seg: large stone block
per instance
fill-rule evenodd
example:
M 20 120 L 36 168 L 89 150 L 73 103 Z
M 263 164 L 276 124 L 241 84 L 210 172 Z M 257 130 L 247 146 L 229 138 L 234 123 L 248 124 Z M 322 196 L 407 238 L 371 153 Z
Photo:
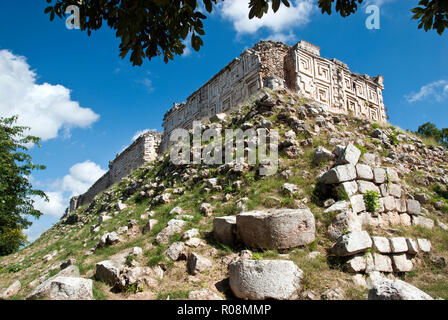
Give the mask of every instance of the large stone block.
M 230 287 L 235 296 L 242 299 L 257 300 L 263 300 L 270 299 L 283 300 L 296 299 L 301 286 L 301 280 L 303 276 L 303 272 L 291 261 L 279 260 L 240 260 L 229 265 L 229 277 Z
M 363 164 L 357 164 L 356 167 L 357 175 L 357 179 L 371 181 L 373 180 L 374 176 L 372 169 L 370 166 Z
M 392 251 L 392 253 L 403 253 L 408 251 L 408 246 L 406 240 L 406 238 L 402 237 L 393 237 L 395 238 L 390 238 L 390 243 Z
M 390 257 L 389 256 L 376 253 L 373 254 L 374 264 L 374 270 L 380 272 L 393 272 L 392 262 Z
M 375 249 L 380 253 L 386 254 L 391 252 L 391 250 L 390 243 L 388 239 L 384 237 L 379 237 L 376 236 L 372 237 L 373 244 Z
M 236 216 L 227 216 L 223 217 L 218 217 L 214 218 L 213 225 L 213 233 L 216 240 L 222 243 L 227 245 L 231 245 L 235 243 L 236 223 Z
M 386 182 L 387 181 L 386 170 L 382 168 L 375 168 L 373 169 L 374 179 L 374 183 L 378 184 L 382 184 Z
M 121 266 L 117 263 L 114 261 L 110 260 L 106 260 L 96 264 L 96 268 L 95 277 L 98 281 L 101 281 L 113 286 L 117 284 L 119 280 Z
M 358 180 L 357 183 L 359 192 L 363 194 L 367 193 L 369 191 L 374 191 L 380 194 L 380 189 L 373 183 L 369 181 Z
M 325 184 L 335 184 L 353 180 L 357 179 L 356 178 L 356 167 L 350 164 L 346 164 L 348 165 L 340 165 L 333 168 L 328 171 L 323 175 L 320 178 L 320 182 L 324 183 Z
M 431 229 L 433 229 L 435 223 L 433 219 L 422 217 L 424 216 L 412 216 L 412 224 L 415 226 L 420 226 L 424 228 Z
M 352 232 L 344 235 L 339 238 L 337 242 L 333 245 L 332 250 L 333 253 L 338 256 L 346 256 L 353 255 L 357 253 L 363 252 L 372 247 L 372 241 L 369 235 L 366 231 L 359 231 L 357 232 Z
M 341 185 L 344 191 L 346 192 L 349 197 L 356 194 L 358 191 L 358 185 L 356 181 L 346 181 L 348 182 L 343 182 Z
M 421 207 L 420 203 L 416 200 L 407 199 L 407 210 L 410 215 L 420 215 L 421 213 Z
M 382 277 L 374 282 L 369 292 L 368 297 L 369 300 L 433 300 L 433 298 L 424 292 L 417 288 L 403 281 L 399 280 L 391 280 Z
M 355 214 L 357 214 L 366 210 L 366 208 L 364 200 L 363 195 L 355 195 L 350 197 L 350 202 L 352 209 Z
M 413 264 L 411 260 L 407 258 L 406 252 L 401 254 L 393 255 L 392 258 L 395 272 L 407 272 L 412 271 L 413 267 Z
M 271 209 L 273 210 L 244 212 L 236 216 L 237 232 L 239 237 L 247 246 L 252 248 L 273 249 L 283 249 L 301 246 L 312 242 L 315 238 L 315 220 L 314 216 L 309 209 Z
M 92 280 L 74 277 L 56 277 L 50 281 L 48 289 L 46 288 L 41 288 L 42 290 L 35 291 L 26 298 L 29 300 L 33 300 L 37 299 L 46 300 L 93 300 L 93 284 Z
M 350 143 L 351 144 L 348 144 L 344 151 L 338 159 L 336 164 L 342 165 L 346 164 L 350 164 L 354 166 L 357 164 L 361 155 L 361 152 L 357 147 Z

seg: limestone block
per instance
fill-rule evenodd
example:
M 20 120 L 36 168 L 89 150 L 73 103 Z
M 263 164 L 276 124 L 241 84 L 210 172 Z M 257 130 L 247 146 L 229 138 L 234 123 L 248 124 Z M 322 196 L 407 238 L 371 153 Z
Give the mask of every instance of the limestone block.
M 390 238 L 391 250 L 392 248 L 392 253 L 403 253 L 408 251 L 408 246 L 406 240 L 406 238 L 402 237 L 392 237 L 394 238 Z
M 320 177 L 320 181 L 325 184 L 335 184 L 353 180 L 357 179 L 356 178 L 356 167 L 350 164 L 346 164 L 348 165 L 339 165 L 331 169 L 325 173 L 325 174 Z
M 269 210 L 245 212 L 236 216 L 237 232 L 239 237 L 247 246 L 252 248 L 273 249 L 283 249 L 301 246 L 312 242 L 315 238 L 315 220 L 314 216 L 308 208 L 304 209 L 273 209 Z
M 348 144 L 344 151 L 338 159 L 337 164 L 341 165 L 350 164 L 354 166 L 357 164 L 359 159 L 361 155 L 361 152 L 357 147 L 350 143 L 351 144 Z
M 235 239 L 236 225 L 236 216 L 227 216 L 223 217 L 218 217 L 214 218 L 213 225 L 213 231 L 215 239 L 223 244 L 230 245 L 234 244 Z
M 274 299 L 281 300 L 297 299 L 301 284 L 301 280 L 303 277 L 303 271 L 298 268 L 292 261 L 280 260 L 240 260 L 229 265 L 229 279 L 230 287 L 235 296 L 241 299 L 258 300 Z
M 374 183 L 378 184 L 382 184 L 386 182 L 387 181 L 386 170 L 382 168 L 375 168 L 373 169 L 374 179 Z
M 366 231 L 359 231 L 357 232 L 352 232 L 344 235 L 339 238 L 337 242 L 333 245 L 332 250 L 335 255 L 340 256 L 346 256 L 353 255 L 357 253 L 363 252 L 372 247 L 372 241 L 369 235 Z
M 391 252 L 391 250 L 390 243 L 388 239 L 384 237 L 381 237 L 373 236 L 372 239 L 374 247 L 379 253 L 383 253 L 386 254 Z
M 357 175 L 357 179 L 371 181 L 373 180 L 374 176 L 372 169 L 370 166 L 363 164 L 357 164 L 356 167 Z

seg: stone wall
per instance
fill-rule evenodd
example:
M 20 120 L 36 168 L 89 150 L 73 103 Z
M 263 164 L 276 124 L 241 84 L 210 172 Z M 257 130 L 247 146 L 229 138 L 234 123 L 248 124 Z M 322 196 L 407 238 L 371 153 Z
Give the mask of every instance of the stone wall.
M 352 113 L 358 117 L 379 122 L 385 122 L 387 118 L 382 96 L 383 84 L 383 76 L 372 78 L 366 75 L 352 74 L 347 65 L 335 59 L 329 60 L 320 56 L 320 48 L 305 41 L 301 41 L 292 47 L 280 42 L 266 41 L 261 41 L 251 49 L 244 52 L 225 67 L 182 103 L 176 103 L 165 115 L 163 123 L 164 131 L 161 146 L 161 151 L 165 151 L 168 147 L 170 133 L 177 128 L 191 129 L 193 121 L 208 118 L 218 113 L 225 112 L 236 106 L 264 87 L 274 88 L 285 87 L 306 97 L 320 102 L 332 112 L 345 114 Z
M 289 80 L 288 85 L 291 90 L 298 92 L 307 98 L 311 98 L 322 103 L 328 107 L 329 111 L 337 113 L 352 113 L 358 117 L 378 122 L 384 122 L 387 118 L 382 94 L 383 86 L 383 77 L 379 76 L 372 78 L 366 75 L 360 75 L 352 73 L 349 69 L 347 65 L 335 59 L 330 60 L 320 57 L 320 52 L 319 48 L 303 41 L 301 41 L 290 50 L 287 66 L 288 66 Z
M 154 131 L 147 131 L 135 140 L 132 144 L 119 154 L 118 154 L 114 160 L 109 163 L 109 171 L 106 173 L 91 186 L 88 191 L 81 195 L 73 197 L 70 201 L 70 204 L 66 211 L 66 215 L 85 204 L 90 203 L 96 195 L 118 182 L 134 170 L 146 163 L 156 159 L 158 154 L 158 149 L 161 141 L 162 133 Z

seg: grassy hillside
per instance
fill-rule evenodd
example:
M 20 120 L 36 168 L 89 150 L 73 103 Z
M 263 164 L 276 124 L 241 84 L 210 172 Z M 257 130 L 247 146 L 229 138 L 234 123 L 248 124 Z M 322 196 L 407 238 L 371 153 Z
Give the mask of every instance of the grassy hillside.
M 0 288 L 6 288 L 17 279 L 22 282 L 22 290 L 11 299 L 24 299 L 38 283 L 60 272 L 60 264 L 74 258 L 82 277 L 94 279 L 94 297 L 98 299 L 187 299 L 191 291 L 207 288 L 224 298 L 233 299 L 227 281 L 227 263 L 233 257 L 248 249 L 242 245 L 226 246 L 215 241 L 213 235 L 213 217 L 235 215 L 242 211 L 271 208 L 292 208 L 309 207 L 316 218 L 316 240 L 307 246 L 283 251 L 272 250 L 262 251 L 251 250 L 252 259 L 285 259 L 294 261 L 304 272 L 302 299 L 328 298 L 330 290 L 341 291 L 344 299 L 366 299 L 368 289 L 355 285 L 352 274 L 344 269 L 343 262 L 328 252 L 334 241 L 329 238 L 327 230 L 333 219 L 334 214 L 325 214 L 324 197 L 317 186 L 317 176 L 331 168 L 332 163 L 325 161 L 315 164 L 314 149 L 320 146 L 332 151 L 336 144 L 354 143 L 364 154 L 375 154 L 383 160 L 383 166 L 397 167 L 401 173 L 402 186 L 407 194 L 425 194 L 429 197 L 425 207 L 427 217 L 448 224 L 448 202 L 447 187 L 440 179 L 448 176 L 447 153 L 433 144 L 427 145 L 412 134 L 387 124 L 380 125 L 348 115 L 334 115 L 320 112 L 314 103 L 285 91 L 269 93 L 276 106 L 270 111 L 265 111 L 255 99 L 235 111 L 223 127 L 236 128 L 249 123 L 258 128 L 263 121 L 269 121 L 280 134 L 280 159 L 278 172 L 272 176 L 258 176 L 259 165 L 248 166 L 241 172 L 235 172 L 227 166 L 186 165 L 174 166 L 166 156 L 135 171 L 128 177 L 96 197 L 92 203 L 79 209 L 68 219 L 61 220 L 33 243 L 16 254 L 0 258 Z M 418 257 L 418 264 L 411 273 L 393 275 L 421 289 L 434 297 L 448 298 L 448 272 L 443 259 L 448 259 L 448 233 L 437 224 L 433 228 L 396 226 L 369 228 L 370 235 L 405 236 L 428 238 L 432 244 L 431 253 Z M 127 257 L 128 265 L 162 267 L 165 275 L 155 283 L 142 286 L 131 286 L 120 291 L 114 290 L 108 285 L 95 279 L 95 264 L 134 247 L 141 247 L 144 255 Z M 154 239 L 167 225 L 168 221 L 176 217 L 187 221 L 182 230 L 198 229 L 202 244 L 197 247 L 188 247 L 189 251 L 198 253 L 212 261 L 213 268 L 193 276 L 188 273 L 185 261 L 173 261 L 164 254 L 172 243 L 182 241 L 183 232 L 172 236 L 167 244 L 160 244 Z M 120 236 L 120 243 L 93 250 L 104 233 L 116 231 L 125 225 L 130 228 Z M 296 185 L 301 191 L 292 196 L 282 191 L 282 185 L 287 182 Z M 388 142 L 371 136 L 376 129 L 388 134 Z M 213 209 L 212 214 L 208 216 L 200 211 L 202 203 L 209 203 Z M 170 193 L 169 203 L 156 204 L 157 196 Z M 151 218 L 158 221 L 149 232 L 140 232 Z M 91 232 L 97 226 L 99 217 L 106 215 L 112 218 L 99 225 L 99 230 Z M 206 181 L 217 177 L 219 188 L 211 188 Z M 286 136 L 295 141 L 295 148 L 290 148 L 285 142 Z M 344 194 L 332 194 L 334 200 L 344 199 Z M 119 211 L 119 200 L 127 206 Z M 304 119 L 299 127 L 294 119 Z

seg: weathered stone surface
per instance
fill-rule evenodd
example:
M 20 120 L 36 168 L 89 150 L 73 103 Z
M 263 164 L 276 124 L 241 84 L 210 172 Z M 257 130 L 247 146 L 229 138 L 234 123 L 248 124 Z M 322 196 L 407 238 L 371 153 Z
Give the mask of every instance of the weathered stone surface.
M 406 240 L 408 247 L 408 253 L 411 254 L 416 254 L 420 251 L 419 250 L 417 242 L 413 239 L 407 238 Z
M 420 250 L 426 253 L 430 252 L 431 248 L 431 242 L 427 239 L 423 239 L 419 238 L 418 240 L 417 238 L 418 247 L 419 245 Z
M 403 226 L 411 226 L 412 222 L 411 220 L 411 216 L 405 213 L 404 214 L 400 214 L 400 221 Z
M 186 258 L 185 248 L 185 244 L 182 242 L 175 242 L 167 249 L 165 253 L 171 260 L 175 261 Z
M 374 191 L 378 193 L 380 193 L 380 189 L 372 182 L 368 181 L 358 180 L 357 183 L 359 192 L 363 194 L 367 193 L 369 191 Z
M 209 289 L 207 288 L 203 288 L 203 289 L 192 291 L 190 293 L 188 299 L 191 300 L 223 300 L 223 298 Z
M 199 229 L 195 228 L 188 230 L 183 234 L 182 239 L 187 240 L 191 239 L 192 238 L 198 237 L 200 234 Z
M 6 289 L 2 292 L 0 292 L 0 300 L 3 300 L 8 299 L 18 294 L 21 289 L 21 282 L 18 280 L 13 283 Z
M 354 166 L 357 164 L 359 159 L 361 155 L 361 152 L 357 147 L 350 143 L 351 144 L 348 144 L 344 151 L 338 159 L 336 164 L 341 165 L 350 164 Z
M 363 164 L 357 164 L 356 167 L 357 175 L 357 179 L 371 181 L 373 180 L 374 176 L 372 169 L 370 166 Z
M 423 194 L 418 194 L 414 195 L 415 200 L 419 201 L 421 204 L 425 204 L 429 202 L 430 201 L 430 197 L 426 194 L 422 193 Z
M 390 280 L 386 278 L 381 278 L 374 282 L 369 292 L 368 299 L 371 300 L 433 300 L 432 297 L 427 294 L 419 289 L 403 281 L 399 280 Z
M 37 287 L 41 290 L 34 290 L 28 297 L 27 295 L 27 300 L 41 299 L 46 300 L 93 300 L 93 284 L 92 280 L 75 277 L 57 277 L 50 280 L 48 286 L 42 287 Z
M 142 233 L 146 233 L 151 231 L 158 222 L 158 220 L 154 219 L 150 219 L 145 225 L 142 230 Z
M 397 198 L 401 198 L 402 192 L 402 190 L 401 185 L 395 184 L 390 184 L 389 187 L 389 194 L 394 197 Z
M 345 181 L 347 182 L 343 182 L 341 185 L 343 189 L 347 194 L 349 197 L 356 194 L 358 191 L 358 185 L 356 181 Z
M 314 150 L 314 158 L 313 162 L 315 165 L 319 165 L 328 161 L 330 161 L 334 159 L 335 157 L 333 153 L 326 149 L 320 146 Z
M 397 212 L 402 213 L 406 213 L 407 211 L 407 204 L 405 199 L 403 198 L 399 199 L 396 199 L 396 208 Z
M 406 252 L 401 254 L 393 255 L 392 258 L 395 272 L 407 272 L 412 271 L 413 267 L 413 264 L 411 260 L 407 258 Z
M 387 178 L 386 174 L 386 170 L 382 168 L 375 168 L 373 169 L 374 179 L 374 183 L 378 184 L 382 184 L 386 182 Z
M 235 240 L 236 226 L 236 216 L 227 216 L 223 217 L 218 217 L 214 218 L 213 225 L 213 233 L 216 240 L 224 244 L 228 245 L 232 245 Z
M 207 203 L 202 203 L 200 207 L 200 212 L 205 215 L 208 216 L 210 216 L 213 212 L 213 208 L 211 204 Z
M 340 213 L 344 212 L 349 209 L 349 207 L 350 203 L 347 201 L 343 201 L 343 200 L 335 203 L 329 207 L 323 212 L 326 213 L 331 213 L 335 212 L 336 213 Z
M 119 279 L 120 272 L 121 266 L 117 262 L 110 260 L 106 260 L 96 264 L 96 268 L 95 277 L 98 281 L 101 281 L 113 286 L 118 283 Z
M 373 244 L 375 249 L 380 253 L 386 254 L 391 252 L 391 250 L 390 243 L 388 239 L 384 237 L 380 237 L 374 236 L 372 238 Z
M 327 184 L 334 184 L 354 180 L 356 179 L 356 167 L 350 164 L 345 164 L 347 165 L 339 165 L 331 169 L 324 174 L 320 179 L 321 182 Z
M 299 188 L 295 185 L 290 183 L 286 183 L 282 185 L 282 191 L 289 195 L 294 195 L 299 192 Z
M 173 219 L 168 222 L 168 223 L 167 227 L 162 230 L 156 237 L 156 241 L 161 244 L 165 244 L 169 242 L 170 237 L 177 233 L 183 232 L 182 231 L 182 229 L 186 223 L 187 222 L 183 220 Z
M 386 176 L 388 177 L 388 181 L 390 181 L 392 183 L 398 183 L 400 182 L 400 178 L 399 177 L 396 169 L 392 168 L 386 168 Z
M 420 203 L 416 200 L 407 199 L 407 210 L 410 215 L 420 215 L 421 213 L 421 207 Z
M 374 270 L 376 271 L 383 272 L 393 272 L 392 262 L 390 257 L 389 256 L 376 253 L 373 253 L 374 266 Z
M 275 299 L 280 300 L 297 299 L 301 284 L 301 280 L 303 276 L 303 272 L 291 261 L 279 260 L 240 260 L 229 265 L 230 287 L 235 296 L 242 299 L 256 300 Z
M 369 235 L 366 231 L 359 231 L 357 232 L 352 232 L 344 235 L 339 238 L 337 242 L 333 245 L 332 250 L 335 255 L 340 256 L 346 256 L 353 255 L 357 253 L 363 252 L 372 247 L 372 241 Z
M 363 195 L 355 195 L 351 197 L 350 198 L 350 202 L 354 213 L 357 214 L 361 212 L 366 211 L 366 208 L 364 200 Z
M 51 283 L 53 280 L 59 277 L 79 277 L 80 274 L 79 269 L 77 266 L 72 265 L 62 270 L 57 274 L 54 276 L 43 282 L 32 291 L 26 298 L 27 299 L 34 297 L 36 300 L 36 297 L 41 296 L 48 296 L 49 290 L 50 292 Z
M 195 253 L 191 253 L 188 258 L 187 265 L 188 271 L 193 275 L 195 275 L 206 270 L 208 270 L 212 268 L 212 262 L 208 259 L 199 255 L 199 254 Z
M 388 196 L 381 199 L 384 205 L 385 212 L 386 211 L 394 211 L 396 208 L 396 201 L 394 197 L 392 196 Z
M 366 270 L 366 260 L 363 254 L 358 254 L 360 255 L 356 255 L 352 258 L 346 262 L 346 267 L 348 272 L 358 273 Z
M 415 226 L 420 226 L 429 229 L 433 229 L 435 223 L 434 220 L 420 216 L 412 216 L 412 224 Z
M 346 210 L 346 211 L 339 214 L 335 217 L 331 224 L 328 228 L 328 234 L 332 240 L 336 240 L 346 232 L 351 232 L 362 231 L 362 224 L 360 218 L 350 210 Z
M 282 249 L 291 248 L 304 245 L 312 242 L 315 238 L 315 220 L 314 216 L 309 209 L 270 209 L 272 210 L 244 212 L 236 216 L 237 232 L 239 237 L 247 246 L 252 248 L 275 249 Z
M 408 251 L 408 247 L 407 245 L 406 238 L 402 237 L 392 237 L 394 238 L 390 238 L 390 241 L 392 253 L 403 253 Z

